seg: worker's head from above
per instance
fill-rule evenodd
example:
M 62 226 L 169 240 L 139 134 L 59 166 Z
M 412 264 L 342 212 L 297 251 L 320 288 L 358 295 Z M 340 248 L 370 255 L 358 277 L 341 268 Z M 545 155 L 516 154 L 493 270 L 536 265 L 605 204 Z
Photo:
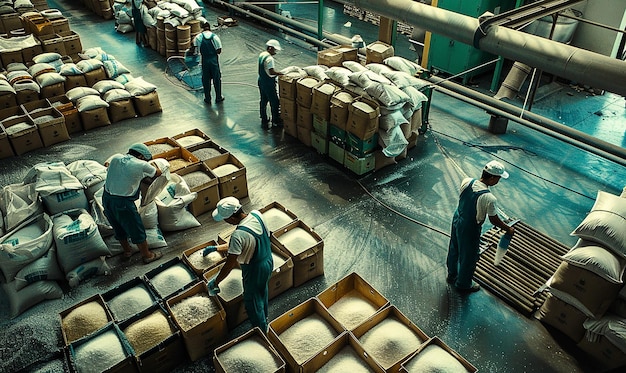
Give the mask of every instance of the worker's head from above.
M 148 161 L 152 159 L 152 155 L 149 149 L 145 144 L 141 143 L 134 143 L 136 144 L 132 144 L 129 148 L 128 153 L 129 154 L 135 157 L 143 160 Z
M 207 21 L 202 23 L 202 29 L 206 31 L 210 31 L 211 30 L 211 26 L 209 22 Z
M 486 183 L 489 187 L 497 184 L 501 178 L 507 179 L 509 176 L 508 172 L 505 169 L 503 164 L 494 160 L 487 163 L 483 169 L 481 180 Z
M 238 224 L 241 219 L 240 217 L 243 213 L 242 206 L 239 200 L 234 197 L 230 196 L 222 199 L 218 202 L 215 209 L 212 213 L 213 219 L 216 221 L 225 221 L 231 224 Z
M 272 55 L 276 54 L 278 50 L 279 51 L 282 50 L 280 43 L 275 39 L 271 39 L 266 42 L 267 51 Z

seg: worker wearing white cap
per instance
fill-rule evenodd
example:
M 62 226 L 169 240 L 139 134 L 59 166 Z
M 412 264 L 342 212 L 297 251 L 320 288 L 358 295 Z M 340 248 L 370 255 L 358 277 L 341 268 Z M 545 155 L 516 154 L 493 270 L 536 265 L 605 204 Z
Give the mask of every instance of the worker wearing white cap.
M 128 260 L 133 254 L 129 241 L 136 244 L 146 264 L 155 261 L 163 255 L 159 252 L 153 252 L 149 251 L 146 232 L 135 203 L 139 196 L 140 183 L 145 178 L 150 178 L 161 175 L 161 171 L 149 163 L 152 158 L 149 148 L 144 143 L 135 143 L 130 146 L 127 154 L 114 154 L 105 164 L 108 168 L 102 199 L 104 209 L 104 213 L 113 229 L 115 238 L 119 241 L 124 251 L 123 258 Z
M 466 178 L 461 182 L 459 203 L 454 215 L 447 259 L 447 267 L 448 271 L 447 282 L 453 285 L 458 290 L 462 292 L 476 292 L 481 288 L 472 279 L 479 257 L 479 243 L 483 223 L 488 215 L 489 222 L 510 234 L 514 234 L 514 228 L 507 225 L 498 217 L 496 206 L 496 197 L 490 192 L 489 187 L 496 185 L 502 178 L 508 178 L 509 174 L 501 163 L 495 160 L 485 164 L 480 180 Z
M 222 51 L 222 45 L 221 40 L 218 35 L 214 34 L 211 29 L 209 21 L 202 23 L 203 32 L 199 33 L 194 39 L 191 49 L 192 53 L 201 55 L 202 79 L 204 94 L 204 103 L 211 104 L 211 88 L 212 82 L 215 90 L 216 103 L 220 103 L 224 101 L 224 96 L 222 95 L 221 74 L 219 63 L 219 56 Z
M 267 112 L 267 105 L 269 102 L 271 109 L 271 124 L 278 127 L 284 125 L 280 116 L 280 104 L 276 88 L 276 77 L 283 74 L 275 70 L 275 62 L 273 57 L 278 51 L 282 50 L 280 43 L 274 39 L 266 41 L 266 50 L 260 53 L 258 60 L 258 83 L 260 94 L 260 116 L 263 130 L 271 127 Z
M 273 267 L 273 260 L 270 243 L 270 233 L 261 213 L 254 209 L 249 214 L 245 213 L 238 199 L 231 196 L 220 200 L 212 214 L 215 221 L 224 221 L 237 227 L 230 237 L 229 243 L 217 246 L 210 246 L 204 249 L 205 256 L 214 251 L 227 252 L 226 260 L 217 276 L 208 282 L 208 287 L 211 294 L 219 293 L 219 285 L 239 263 L 243 279 L 243 301 L 249 319 L 253 327 L 257 326 L 266 333 L 268 328 L 268 285 Z

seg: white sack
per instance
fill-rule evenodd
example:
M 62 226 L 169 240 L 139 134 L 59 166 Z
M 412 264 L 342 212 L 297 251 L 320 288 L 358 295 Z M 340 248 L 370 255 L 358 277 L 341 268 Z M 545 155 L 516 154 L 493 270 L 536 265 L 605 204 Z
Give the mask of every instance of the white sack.
M 158 196 L 155 200 L 158 209 L 159 221 L 159 225 L 163 231 L 176 231 L 196 227 L 201 225 L 195 217 L 187 210 L 187 206 L 197 198 L 197 192 L 191 192 L 182 177 L 176 174 L 171 174 L 171 179 L 169 183 Z
M 328 71 L 328 66 L 318 65 L 311 65 L 313 66 L 308 66 L 303 68 L 303 69 L 306 73 L 308 76 L 312 76 L 322 81 L 329 79 L 328 75 L 326 73 L 327 69 Z
M 85 192 L 88 200 L 92 200 L 95 192 L 103 187 L 106 179 L 107 169 L 106 167 L 98 162 L 91 160 L 77 160 L 67 165 L 67 168 L 74 177 L 76 177 L 86 190 Z
M 414 110 L 421 108 L 424 102 L 428 101 L 428 97 L 416 88 L 411 86 L 400 88 L 409 98 L 407 102 L 411 107 Z
M 379 128 L 383 130 L 387 131 L 408 122 L 404 116 L 401 111 L 396 110 L 388 114 L 383 115 L 381 114 L 379 121 Z
M 43 256 L 22 268 L 15 276 L 15 284 L 16 290 L 20 290 L 29 285 L 37 281 L 46 280 L 63 280 L 65 277 L 61 271 L 57 262 L 56 248 L 53 243 Z
M 105 237 L 110 236 L 114 234 L 113 229 L 104 213 L 104 210 L 102 202 L 102 198 L 104 187 L 95 192 L 92 200 L 91 201 L 91 208 L 90 213 L 96 224 L 100 233 L 101 237 Z
M 375 83 L 381 83 L 386 85 L 390 85 L 393 83 L 382 75 L 378 74 L 373 71 L 369 70 L 363 70 L 365 71 L 354 72 L 349 75 L 349 81 L 354 84 L 366 89 L 371 85 Z
M 590 271 L 595 273 L 608 281 L 615 283 L 623 283 L 623 276 L 626 265 L 626 259 L 617 256 L 612 252 L 592 242 L 586 241 L 581 239 L 577 243 L 569 252 L 562 256 L 563 260 L 573 265 Z
M 416 63 L 399 56 L 394 56 L 384 59 L 383 62 L 384 64 L 391 67 L 396 70 L 404 72 L 408 74 L 413 75 L 422 70 L 421 66 Z
M 63 297 L 63 292 L 62 290 L 56 281 L 38 281 L 18 291 L 15 288 L 15 284 L 12 282 L 2 285 L 7 295 L 10 305 L 11 313 L 11 317 L 16 317 L 31 307 L 47 299 L 59 299 Z
M 626 353 L 626 319 L 620 317 L 615 315 L 606 315 L 599 319 L 587 319 L 583 324 L 584 328 L 587 330 L 586 337 L 589 341 L 594 342 L 598 340 L 600 336 L 603 336 L 624 353 Z
M 27 264 L 31 263 L 45 254 L 53 243 L 52 232 L 52 219 L 45 213 L 34 217 L 20 224 L 12 231 L 0 238 L 0 267 L 7 281 L 12 281 L 19 270 L 23 268 Z
M 330 68 L 325 72 L 328 77 L 335 82 L 342 86 L 347 86 L 350 82 L 350 76 L 353 72 L 344 67 L 335 67 Z
M 378 83 L 374 83 L 365 88 L 366 90 L 371 97 L 373 97 L 377 100 L 384 106 L 388 107 L 401 106 L 410 100 L 409 96 L 396 86 L 392 85 L 382 84 Z
M 397 126 L 388 131 L 379 130 L 379 136 L 383 146 L 383 154 L 387 157 L 395 157 L 399 155 L 404 151 L 408 144 L 408 142 L 406 139 L 400 126 Z
M 9 231 L 24 221 L 43 212 L 43 206 L 39 199 L 39 195 L 35 189 L 35 183 L 26 184 L 20 183 L 18 184 L 13 184 L 3 187 L 0 193 L 0 210 L 4 218 L 4 223 L 5 231 Z
M 78 266 L 68 273 L 67 274 L 66 278 L 70 286 L 71 287 L 75 287 L 82 281 L 90 277 L 97 275 L 106 275 L 110 274 L 110 268 L 106 261 L 105 256 L 101 256 Z

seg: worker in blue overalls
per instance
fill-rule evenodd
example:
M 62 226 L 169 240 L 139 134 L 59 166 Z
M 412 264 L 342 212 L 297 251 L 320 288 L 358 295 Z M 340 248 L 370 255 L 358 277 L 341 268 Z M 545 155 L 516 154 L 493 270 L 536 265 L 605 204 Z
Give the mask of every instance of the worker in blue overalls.
M 217 246 L 210 246 L 204 249 L 204 256 L 215 250 L 222 252 L 227 252 L 226 260 L 217 276 L 208 283 L 209 291 L 214 294 L 219 293 L 219 285 L 230 273 L 232 269 L 239 265 L 242 271 L 243 283 L 243 301 L 249 319 L 253 327 L 258 327 L 265 333 L 268 329 L 268 284 L 273 268 L 273 260 L 270 243 L 270 234 L 261 213 L 255 209 L 249 214 L 245 213 L 238 199 L 231 196 L 220 200 L 212 214 L 215 221 L 224 221 L 237 227 L 230 237 L 229 243 Z
M 204 103 L 211 104 L 211 83 L 213 83 L 216 97 L 215 103 L 223 102 L 225 98 L 222 94 L 221 87 L 221 73 L 219 63 L 219 55 L 222 51 L 222 46 L 220 38 L 212 32 L 209 21 L 202 24 L 203 31 L 195 37 L 191 53 L 201 55 L 202 76 L 202 80 L 204 91 Z
M 447 261 L 448 274 L 447 282 L 453 285 L 458 290 L 462 292 L 476 292 L 481 288 L 472 279 L 479 257 L 479 244 L 483 223 L 488 215 L 490 223 L 512 235 L 515 229 L 507 225 L 498 217 L 496 205 L 496 197 L 490 192 L 489 187 L 496 185 L 502 178 L 508 178 L 509 174 L 501 163 L 497 161 L 491 161 L 484 166 L 480 180 L 466 178 L 461 182 L 459 203 L 453 218 Z
M 280 104 L 276 87 L 276 76 L 283 75 L 281 72 L 275 70 L 274 61 L 273 56 L 282 49 L 279 42 L 275 38 L 266 42 L 266 50 L 260 53 L 258 60 L 258 85 L 260 93 L 260 116 L 263 129 L 268 129 L 272 126 L 283 127 L 283 122 L 280 116 Z M 267 104 L 270 103 L 272 119 L 271 117 L 271 125 L 267 113 Z

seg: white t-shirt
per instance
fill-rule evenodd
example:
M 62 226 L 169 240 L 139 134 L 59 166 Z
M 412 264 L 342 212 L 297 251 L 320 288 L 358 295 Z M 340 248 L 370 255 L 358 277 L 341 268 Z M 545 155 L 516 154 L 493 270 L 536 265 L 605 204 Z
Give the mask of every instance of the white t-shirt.
M 482 224 L 485 220 L 487 216 L 493 216 L 497 215 L 496 205 L 497 199 L 492 193 L 488 192 L 489 193 L 485 193 L 478 197 L 477 202 L 477 212 L 476 219 L 477 223 Z M 478 192 L 484 190 L 489 190 L 488 186 L 479 180 L 476 180 L 472 186 L 473 192 Z M 472 178 L 466 178 L 462 181 L 460 189 L 461 193 L 462 193 L 472 180 Z
M 237 260 L 239 264 L 248 264 L 255 252 L 256 248 L 256 241 L 254 236 L 249 233 L 242 230 L 236 229 L 231 235 L 229 243 L 228 254 L 238 255 Z M 259 235 L 263 233 L 263 230 L 261 225 L 255 217 L 250 213 L 240 222 L 238 226 L 244 226 L 250 229 L 254 232 Z M 253 210 L 253 212 L 260 216 L 263 221 L 262 214 L 258 210 Z
M 143 178 L 155 176 L 157 169 L 153 166 L 145 161 L 128 154 L 124 155 L 120 154 L 116 154 L 110 158 L 105 184 L 105 189 L 109 194 L 117 196 L 133 196 L 137 191 Z
M 194 40 L 194 44 L 196 47 L 196 53 L 200 54 L 200 47 L 202 42 L 204 38 L 209 39 L 211 35 L 213 32 L 209 30 L 205 30 L 196 36 Z M 217 50 L 222 48 L 221 39 L 215 34 L 211 40 L 212 43 L 217 52 Z
M 264 61 L 264 69 L 266 73 L 268 76 L 272 77 L 277 76 L 270 73 L 270 70 L 275 68 L 274 61 L 274 59 L 269 52 L 265 51 L 260 54 L 260 58 L 267 56 Z

